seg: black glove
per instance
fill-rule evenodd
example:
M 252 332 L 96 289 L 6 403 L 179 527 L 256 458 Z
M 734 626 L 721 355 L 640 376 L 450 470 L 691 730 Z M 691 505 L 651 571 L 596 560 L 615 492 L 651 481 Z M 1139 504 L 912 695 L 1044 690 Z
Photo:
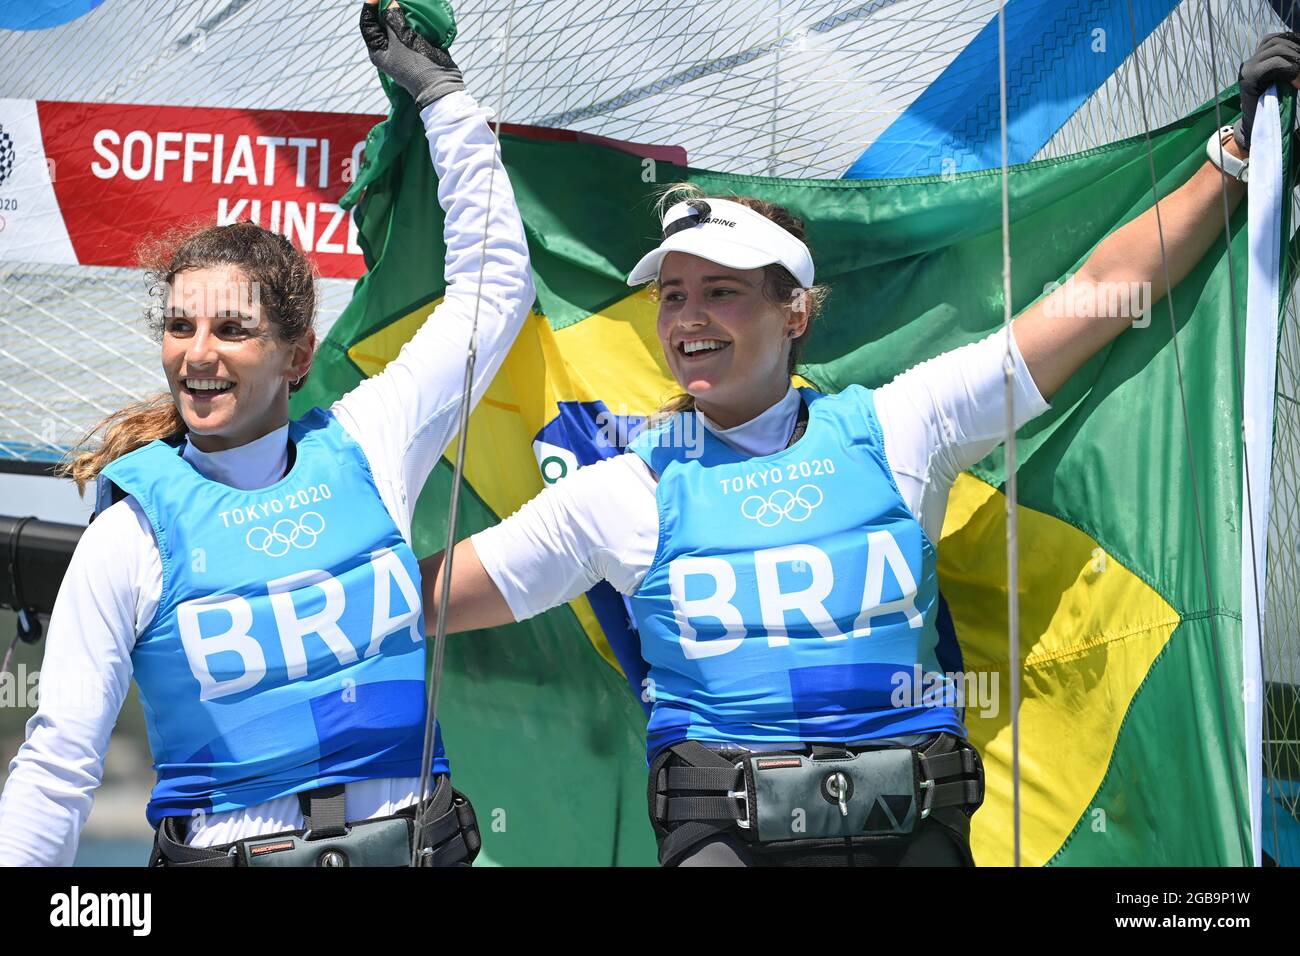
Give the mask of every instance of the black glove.
M 360 29 L 367 46 L 371 62 L 407 90 L 422 109 L 449 93 L 465 89 L 461 73 L 447 51 L 435 46 L 410 26 L 400 5 L 386 9 L 381 20 L 378 4 L 365 3 L 361 11 Z
M 1300 73 L 1300 34 L 1285 32 L 1267 35 L 1261 42 L 1253 55 L 1240 66 L 1239 75 L 1242 115 L 1234 127 L 1234 139 L 1242 149 L 1249 150 L 1256 107 L 1262 94 L 1270 85 L 1277 84 L 1281 96 L 1293 90 L 1292 82 Z

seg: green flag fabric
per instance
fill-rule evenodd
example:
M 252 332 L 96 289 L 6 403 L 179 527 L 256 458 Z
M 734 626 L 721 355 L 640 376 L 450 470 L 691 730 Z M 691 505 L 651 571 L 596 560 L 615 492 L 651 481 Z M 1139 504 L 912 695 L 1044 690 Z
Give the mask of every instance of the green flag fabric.
M 1023 863 L 1214 865 L 1248 863 L 1252 856 L 1242 676 L 1241 370 L 1234 362 L 1234 336 L 1243 336 L 1244 308 L 1233 316 L 1231 285 L 1245 301 L 1247 254 L 1244 204 L 1232 219 L 1232 271 L 1223 237 L 1177 289 L 1089 362 L 1018 437 L 1021 625 L 1020 773 Z M 604 145 L 505 135 L 501 147 L 529 239 L 539 301 L 472 422 L 458 529 L 463 537 L 500 519 L 568 471 L 612 452 L 595 441 L 602 424 L 646 416 L 675 391 L 657 343 L 654 300 L 623 283 L 628 270 L 657 240 L 654 194 L 667 183 L 689 179 L 713 195 L 746 195 L 776 201 L 806 221 L 819 277 L 832 291 L 798 371 L 820 390 L 880 385 L 920 361 L 985 336 L 1003 323 L 1000 171 L 889 181 L 768 179 L 681 167 Z M 606 587 L 521 625 L 451 637 L 440 714 L 457 784 L 478 806 L 486 860 L 504 864 L 650 864 L 656 856 L 645 805 L 644 714 L 636 652 L 620 597 Z M 1153 191 L 1165 197 L 1199 168 L 1217 113 L 1211 104 L 1144 138 L 1009 169 L 1012 308 L 1021 311 L 1075 271 L 1101 239 L 1152 205 Z M 1010 687 L 1003 452 L 999 449 L 958 480 L 939 548 L 947 654 L 990 698 L 966 710 L 968 732 L 987 762 L 988 798 L 973 820 L 972 846 L 981 865 L 1012 862 Z M 383 366 L 424 321 L 441 296 L 442 216 L 423 138 L 411 136 L 366 185 L 357 220 L 371 267 L 322 348 L 294 412 L 328 403 Z M 413 533 L 418 554 L 444 546 L 451 469 L 445 458 L 420 498 Z

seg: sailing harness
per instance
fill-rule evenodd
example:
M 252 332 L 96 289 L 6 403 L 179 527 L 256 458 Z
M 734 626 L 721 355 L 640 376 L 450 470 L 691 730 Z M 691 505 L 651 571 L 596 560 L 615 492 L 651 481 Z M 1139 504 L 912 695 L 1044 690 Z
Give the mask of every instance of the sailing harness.
M 949 734 L 940 734 L 920 746 L 879 745 L 795 744 L 788 750 L 765 752 L 709 748 L 694 740 L 674 744 L 657 757 L 650 768 L 648 795 L 650 815 L 659 841 L 661 866 L 673 866 L 702 842 L 720 835 L 737 836 L 750 845 L 756 857 L 793 863 L 830 863 L 842 858 L 845 850 L 858 850 L 866 858 L 904 848 L 922 823 L 932 817 L 968 841 L 969 817 L 984 800 L 984 773 L 978 753 L 967 741 Z
M 149 866 L 170 867 L 407 867 L 415 857 L 419 866 L 469 867 L 482 845 L 474 811 L 468 799 L 452 787 L 448 776 L 440 775 L 433 795 L 426 801 L 421 815 L 414 804 L 390 816 L 346 823 L 344 784 L 337 784 L 297 794 L 304 819 L 303 829 L 247 838 L 220 846 L 204 848 L 185 846 L 181 817 L 165 817 L 157 831 Z

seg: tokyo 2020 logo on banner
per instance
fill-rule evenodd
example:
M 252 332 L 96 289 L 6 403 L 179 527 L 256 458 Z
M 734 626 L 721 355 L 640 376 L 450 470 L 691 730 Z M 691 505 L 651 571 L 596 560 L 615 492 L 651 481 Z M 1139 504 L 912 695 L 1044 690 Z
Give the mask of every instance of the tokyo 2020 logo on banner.
M 3 186 L 11 174 L 16 160 L 16 148 L 12 138 L 4 129 L 3 125 L 0 125 L 0 186 Z

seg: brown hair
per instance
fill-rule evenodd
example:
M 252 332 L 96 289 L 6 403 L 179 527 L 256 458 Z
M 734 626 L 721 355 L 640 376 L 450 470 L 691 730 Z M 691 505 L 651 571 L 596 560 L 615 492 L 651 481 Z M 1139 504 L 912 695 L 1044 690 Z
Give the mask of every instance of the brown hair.
M 789 305 L 800 296 L 808 320 L 802 333 L 790 341 L 788 375 L 793 376 L 800 354 L 829 293 L 829 286 L 818 284 L 805 289 L 785 266 L 775 263 L 764 267 L 764 293 L 769 300 L 778 305 Z M 731 195 L 724 198 L 748 208 L 777 224 L 803 242 L 807 243 L 804 223 L 782 206 L 772 202 L 751 197 Z M 696 183 L 674 183 L 660 194 L 656 206 L 660 218 L 673 205 L 682 201 L 707 198 L 704 192 Z M 661 421 L 679 412 L 694 410 L 694 397 L 687 393 L 681 393 L 667 400 L 652 417 L 652 421 Z M 652 295 L 657 298 L 658 288 L 653 284 Z
M 137 259 L 144 269 L 147 289 L 152 297 L 163 301 L 176 276 L 183 272 L 222 265 L 237 266 L 257 291 L 258 299 L 277 328 L 281 342 L 299 343 L 313 328 L 316 300 L 316 272 L 309 258 L 288 239 L 247 220 L 223 226 L 179 227 L 147 241 L 137 249 Z M 108 463 L 156 439 L 173 439 L 185 434 L 185 424 L 170 394 L 162 393 L 132 404 L 99 421 L 59 464 L 55 475 L 72 478 L 81 493 Z M 154 336 L 161 341 L 164 329 L 164 312 L 160 303 L 150 306 L 145 317 Z M 289 388 L 295 392 L 307 378 L 305 374 Z

